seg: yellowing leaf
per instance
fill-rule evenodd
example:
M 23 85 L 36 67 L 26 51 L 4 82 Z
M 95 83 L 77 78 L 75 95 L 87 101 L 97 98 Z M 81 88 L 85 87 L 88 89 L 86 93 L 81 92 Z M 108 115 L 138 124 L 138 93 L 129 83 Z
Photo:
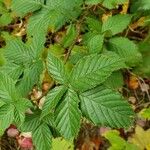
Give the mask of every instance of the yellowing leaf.
M 145 109 L 144 108 L 141 112 L 140 110 L 140 113 L 139 113 L 142 118 L 150 120 L 150 107 Z
M 146 130 L 146 131 L 142 128 L 139 126 L 138 125 L 135 129 L 135 133 L 132 137 L 130 140 L 129 138 L 130 142 L 131 142 L 138 146 L 140 149 L 141 150 L 146 150 L 144 149 L 149 150 L 150 150 L 150 129 Z
M 119 13 L 123 14 L 127 14 L 127 13 L 129 6 L 129 0 L 126 0 L 128 1 L 124 3 L 122 7 L 122 11 Z
M 65 140 L 66 139 L 60 138 L 56 138 L 54 139 L 53 137 L 52 142 L 52 150 L 73 150 L 74 149 L 73 142 Z
M 102 21 L 105 22 L 111 15 L 112 17 L 112 12 L 107 12 L 109 13 L 104 13 L 102 16 Z
M 116 130 L 109 130 L 111 131 L 107 131 L 104 135 L 105 138 L 108 139 L 109 143 L 110 141 L 111 147 L 109 147 L 109 150 L 139 150 L 137 146 L 127 141 L 126 141 L 121 137 L 120 136 L 118 131 Z

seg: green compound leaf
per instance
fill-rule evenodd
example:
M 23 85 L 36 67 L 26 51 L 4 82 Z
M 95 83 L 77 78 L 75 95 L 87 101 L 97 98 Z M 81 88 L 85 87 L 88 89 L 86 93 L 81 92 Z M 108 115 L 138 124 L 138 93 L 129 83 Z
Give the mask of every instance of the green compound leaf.
M 10 75 L 17 83 L 17 86 L 22 95 L 25 96 L 29 93 L 33 86 L 34 85 L 39 83 L 39 79 L 41 74 L 43 70 L 43 62 L 41 58 L 41 54 L 44 47 L 44 44 L 45 38 L 43 34 L 42 33 L 40 37 L 37 36 L 30 39 L 25 43 L 24 44 L 20 38 L 18 38 L 14 37 L 7 34 L 4 34 L 4 36 L 6 40 L 6 45 L 4 48 L 4 55 L 7 61 L 5 65 L 1 68 L 1 71 L 5 73 Z M 19 81 L 19 82 L 16 81 L 20 80 Z M 21 79 L 20 77 L 21 75 Z
M 81 8 L 80 5 L 82 5 L 83 1 L 81 0 L 76 0 L 72 1 L 68 0 L 60 0 L 52 1 L 54 0 L 49 0 L 48 2 L 47 0 L 46 6 L 45 6 L 39 11 L 34 14 L 29 20 L 27 33 L 30 35 L 36 36 L 38 33 L 40 31 L 44 33 L 46 33 L 49 27 L 52 31 L 54 31 L 62 27 L 67 21 L 75 19 L 80 13 L 81 12 Z
M 62 136 L 68 139 L 72 138 L 76 136 L 80 128 L 80 121 L 81 115 L 80 111 L 78 107 L 78 102 L 79 102 L 77 94 L 72 90 L 70 89 L 68 89 L 68 91 L 64 99 L 60 105 L 56 108 L 55 115 L 55 121 L 57 130 L 61 133 Z
M 84 91 L 91 88 L 96 86 L 102 83 L 110 76 L 113 71 L 118 70 L 125 67 L 125 65 L 123 61 L 117 55 L 107 54 L 108 55 L 103 54 L 101 55 L 92 55 L 86 56 L 77 63 L 73 69 L 71 76 L 71 84 L 75 89 L 79 89 L 80 91 Z
M 110 89 L 108 89 L 103 86 L 100 86 L 95 88 L 80 94 L 81 106 L 81 110 L 84 115 L 90 120 L 97 125 L 107 126 L 111 127 L 120 128 L 124 128 L 129 127 L 132 123 L 133 112 L 128 103 L 122 98 L 120 94 L 117 93 Z
M 15 83 L 11 78 L 4 74 L 0 73 L 0 101 L 4 102 L 4 105 L 2 102 L 2 106 L 0 108 L 0 112 L 1 116 L 6 115 L 7 115 L 7 111 L 6 113 L 7 110 L 8 112 L 8 116 L 0 118 L 1 121 L 2 119 L 2 126 L 6 127 L 5 128 L 9 126 L 10 123 L 15 122 L 17 126 L 20 126 L 24 121 L 25 115 L 25 111 L 31 106 L 32 106 L 30 102 L 26 99 L 22 98 L 17 91 L 15 87 Z M 9 111 L 12 111 L 10 113 L 12 114 L 9 114 Z M 7 120 L 8 117 L 9 120 Z M 5 122 L 6 119 L 6 123 Z M 4 122 L 4 126 L 3 124 Z M 8 107 L 8 110 L 7 109 Z
M 131 16 L 127 14 L 123 15 L 121 14 L 119 14 L 117 15 L 109 17 L 106 21 L 105 20 L 102 26 L 102 32 L 106 32 L 106 31 L 110 33 L 112 34 L 110 35 L 114 35 L 117 34 L 121 32 L 125 29 L 126 29 L 129 24 L 131 20 Z

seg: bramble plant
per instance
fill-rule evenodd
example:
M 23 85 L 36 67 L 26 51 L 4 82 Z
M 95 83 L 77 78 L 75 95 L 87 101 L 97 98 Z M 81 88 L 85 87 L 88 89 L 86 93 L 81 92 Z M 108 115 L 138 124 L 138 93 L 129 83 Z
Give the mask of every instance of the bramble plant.
M 95 125 L 106 126 L 114 128 L 127 128 L 131 127 L 134 121 L 134 113 L 131 107 L 123 96 L 117 91 L 119 87 L 123 85 L 123 80 L 122 71 L 139 65 L 142 61 L 142 55 L 139 51 L 138 47 L 138 43 L 127 37 L 129 31 L 130 25 L 141 17 L 145 11 L 145 13 L 150 10 L 150 5 L 149 0 L 140 0 L 133 2 L 130 13 L 125 12 L 121 12 L 108 13 L 127 2 L 127 0 L 48 0 L 14 0 L 10 1 L 0 0 L 0 11 L 1 35 L 0 39 L 5 42 L 0 50 L 0 130 L 1 136 L 12 123 L 22 132 L 31 132 L 33 143 L 37 150 L 47 150 L 51 148 L 52 137 L 63 137 L 66 139 L 71 139 L 76 138 L 80 129 L 81 122 L 84 118 L 90 121 Z M 35 102 L 31 100 L 30 93 L 35 86 L 41 89 L 41 84 L 46 81 L 50 84 L 48 90 L 39 98 Z M 5 27 L 17 23 L 18 20 L 22 20 L 17 27 L 16 31 L 10 32 L 6 32 Z M 39 106 L 39 102 L 43 97 L 45 100 L 43 106 Z M 92 10 L 95 8 L 95 12 Z

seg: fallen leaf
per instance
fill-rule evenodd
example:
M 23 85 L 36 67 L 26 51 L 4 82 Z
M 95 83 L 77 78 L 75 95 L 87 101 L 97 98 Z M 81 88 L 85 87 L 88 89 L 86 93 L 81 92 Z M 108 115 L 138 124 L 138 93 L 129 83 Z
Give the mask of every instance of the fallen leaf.
M 150 150 L 149 147 L 150 149 L 149 145 L 150 147 L 150 129 L 146 130 L 146 131 L 142 128 L 140 126 L 136 126 L 135 130 L 135 134 L 132 135 L 132 138 L 129 138 L 129 141 L 133 143 L 138 146 L 140 150 L 146 150 L 144 149 L 149 150 Z
M 68 141 L 62 138 L 53 138 L 52 141 L 52 150 L 73 150 L 74 149 L 73 142 L 74 141 Z
M 121 136 L 120 138 L 120 134 L 119 131 L 115 130 L 109 130 L 111 131 L 107 131 L 104 135 L 105 138 L 110 142 L 111 146 L 110 148 L 109 146 L 109 150 L 139 150 L 137 146 L 127 141 L 125 141 Z
M 140 111 L 139 114 L 142 118 L 150 120 L 150 106 L 149 108 L 145 108 Z
M 128 85 L 129 83 L 129 88 L 134 90 L 138 88 L 139 87 L 139 83 L 137 77 L 132 75 L 133 76 L 130 76 L 129 81 Z

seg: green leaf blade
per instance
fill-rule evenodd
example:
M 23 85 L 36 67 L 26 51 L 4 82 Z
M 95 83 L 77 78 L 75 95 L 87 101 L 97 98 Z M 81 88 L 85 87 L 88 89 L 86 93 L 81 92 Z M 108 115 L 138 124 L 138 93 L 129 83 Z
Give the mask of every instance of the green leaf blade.
M 110 76 L 113 71 L 118 70 L 125 67 L 125 65 L 123 61 L 118 56 L 113 54 L 114 55 L 109 54 L 105 55 L 104 54 L 102 55 L 93 55 L 87 56 L 80 60 L 75 66 L 72 72 L 71 77 L 71 84 L 75 89 L 79 89 L 80 91 L 84 91 L 91 88 L 96 86 L 102 83 Z
M 103 35 L 99 34 L 94 36 L 89 40 L 89 41 L 87 46 L 90 54 L 99 53 L 102 51 L 102 50 L 104 39 Z
M 124 59 L 128 66 L 134 66 L 141 62 L 142 58 L 142 56 L 140 52 L 139 53 L 138 48 L 136 44 L 132 41 L 131 41 L 128 39 L 124 37 L 114 37 L 116 38 L 111 38 L 109 42 L 109 50 L 111 50 L 117 53 L 120 57 Z
M 123 4 L 127 2 L 127 0 L 104 0 L 103 2 L 103 6 L 109 9 L 117 8 L 119 6 L 117 5 Z
M 66 48 L 72 45 L 72 44 L 76 38 L 77 36 L 77 31 L 74 25 L 71 24 L 68 28 L 66 35 L 64 36 L 62 42 L 61 42 L 64 48 Z
M 15 87 L 15 82 L 8 76 L 7 75 L 0 72 L 0 100 L 1 100 L 8 103 L 13 101 L 15 98 L 17 94 Z
M 48 57 L 47 63 L 48 69 L 48 71 L 52 76 L 55 80 L 62 84 L 66 83 L 66 74 L 64 65 L 62 61 L 55 56 L 49 52 Z
M 131 20 L 131 16 L 127 14 L 123 15 L 119 14 L 117 15 L 109 17 L 106 21 L 105 20 L 102 26 L 102 32 L 106 32 L 107 31 L 111 33 L 111 35 L 113 35 L 117 34 L 121 32 L 125 29 L 126 29 L 129 24 Z
M 50 91 L 46 97 L 46 101 L 45 101 L 43 106 L 42 109 L 41 118 L 45 117 L 47 115 L 51 112 L 53 112 L 56 106 L 66 91 L 66 87 L 62 86 L 58 86 L 60 87 L 57 87 Z
M 10 125 L 13 121 L 14 117 L 14 106 L 10 104 L 8 105 L 9 104 L 4 104 L 4 105 L 0 107 L 0 129 L 3 131 L 10 126 Z
M 34 0 L 29 0 L 31 1 L 27 0 L 13 0 L 12 3 L 11 8 L 13 11 L 15 13 L 19 16 L 23 17 L 24 16 L 29 13 L 33 12 L 40 9 L 42 6 L 42 4 L 41 3 Z
M 33 143 L 35 144 L 36 148 L 36 150 L 46 150 L 51 149 L 52 136 L 49 128 L 46 124 L 41 124 L 36 130 L 32 132 Z
M 64 100 L 58 107 L 55 112 L 55 119 L 56 127 L 61 134 L 61 135 L 67 139 L 68 139 L 72 138 L 76 136 L 79 130 L 80 126 L 80 119 L 81 115 L 80 111 L 78 107 L 78 97 L 76 93 L 73 90 L 69 89 Z
M 128 103 L 123 100 L 125 99 L 122 99 L 121 95 L 111 90 L 106 88 L 103 86 L 99 86 L 80 95 L 81 103 L 81 109 L 83 114 L 89 119 L 97 125 L 107 126 L 112 127 L 119 128 L 123 127 L 124 128 L 129 127 L 132 123 L 133 114 L 134 114 Z

